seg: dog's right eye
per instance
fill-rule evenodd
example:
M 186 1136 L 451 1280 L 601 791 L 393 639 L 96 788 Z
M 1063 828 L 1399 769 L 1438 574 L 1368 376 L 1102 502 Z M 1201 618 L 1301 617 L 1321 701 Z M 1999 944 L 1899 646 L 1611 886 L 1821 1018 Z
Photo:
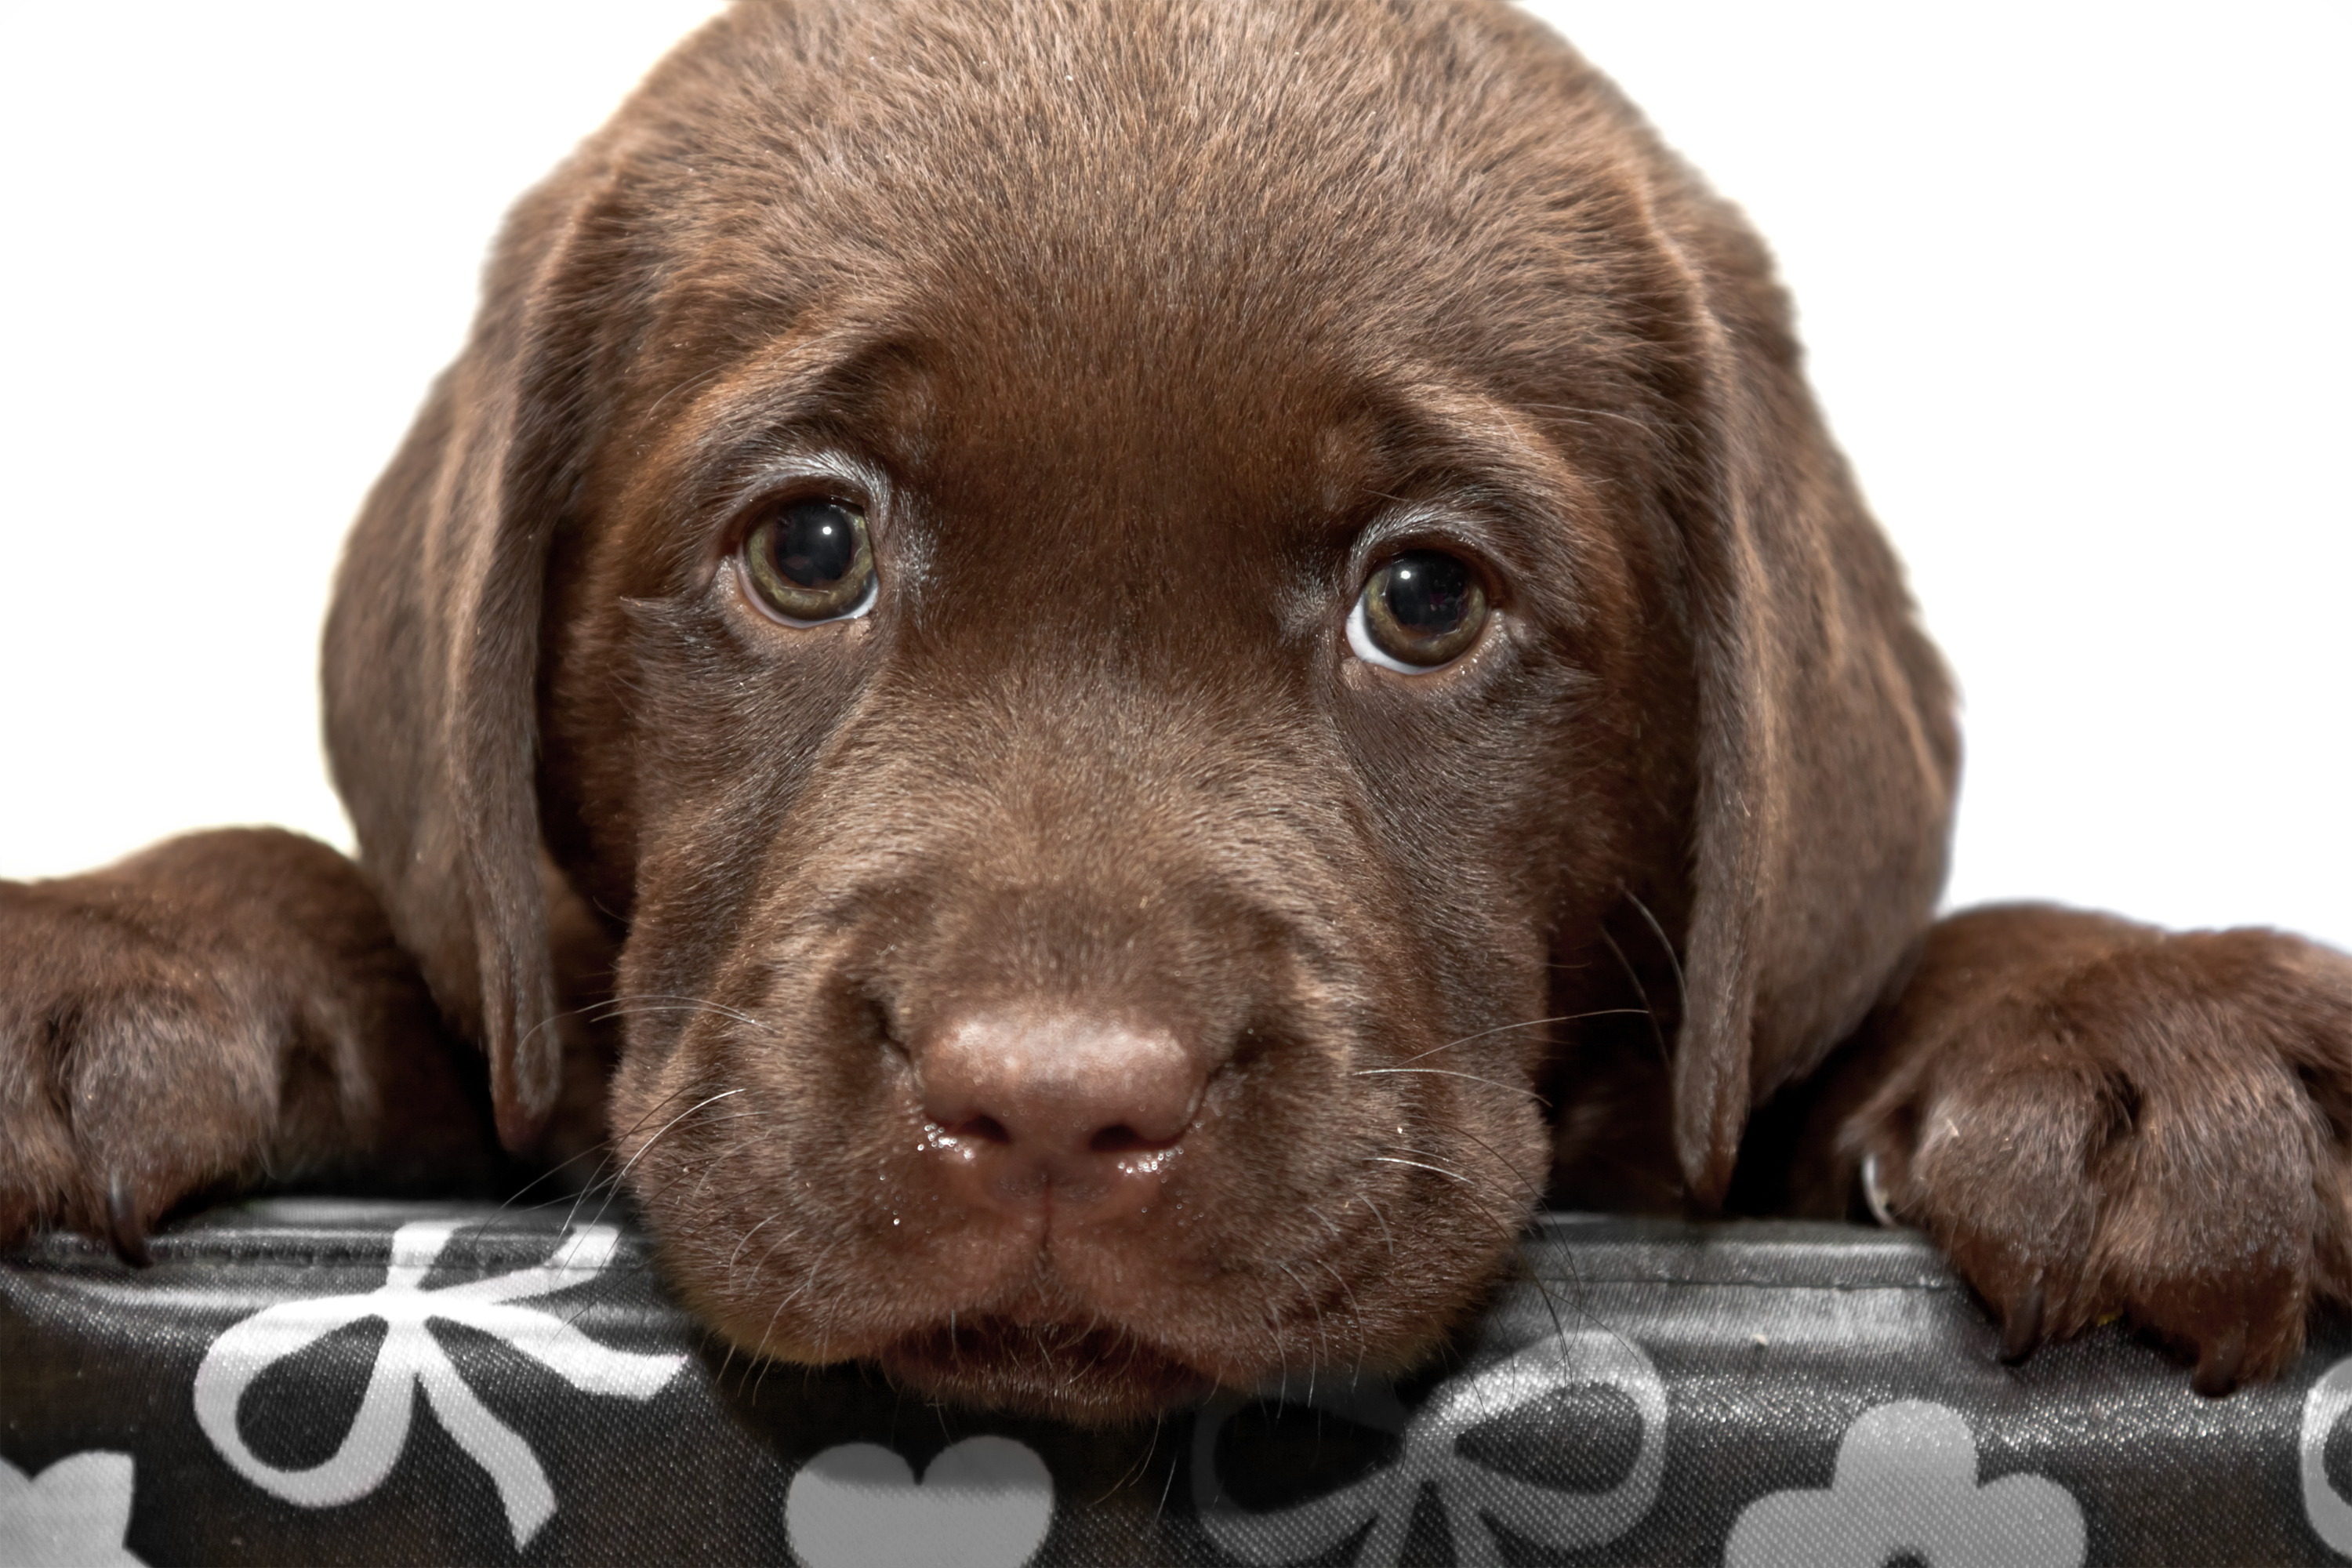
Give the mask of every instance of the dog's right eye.
M 1488 599 L 1475 570 L 1457 556 L 1441 551 L 1419 550 L 1401 554 L 1371 574 L 1350 614 L 1347 629 L 1351 650 L 1367 663 L 1405 674 L 1423 674 L 1453 661 L 1475 643 L 1488 616 Z
M 789 625 L 810 626 L 860 616 L 873 606 L 878 588 L 866 519 L 861 508 L 829 497 L 788 501 L 750 532 L 740 549 L 746 577 L 764 609 Z

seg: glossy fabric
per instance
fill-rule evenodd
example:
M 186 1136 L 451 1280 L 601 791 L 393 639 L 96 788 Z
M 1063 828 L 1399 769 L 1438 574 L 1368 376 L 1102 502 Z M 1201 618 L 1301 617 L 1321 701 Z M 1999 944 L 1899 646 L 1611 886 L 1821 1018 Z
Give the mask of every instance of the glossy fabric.
M 1109 1434 L 926 1406 L 863 1372 L 758 1365 L 710 1343 L 663 1293 L 644 1237 L 620 1213 L 278 1200 L 214 1210 L 155 1238 L 153 1268 L 134 1272 L 76 1238 L 54 1237 L 0 1268 L 0 1563 L 802 1562 L 806 1563 L 2083 1563 L 2337 1562 L 2352 1540 L 2352 1322 L 2328 1318 L 2287 1378 L 2215 1403 L 2190 1394 L 2185 1369 L 2113 1327 L 2006 1368 L 1983 1313 L 1918 1237 L 1835 1226 L 1549 1217 L 1524 1247 L 1525 1268 L 1450 1364 L 1396 1387 L 1303 1359 L 1281 1386 Z

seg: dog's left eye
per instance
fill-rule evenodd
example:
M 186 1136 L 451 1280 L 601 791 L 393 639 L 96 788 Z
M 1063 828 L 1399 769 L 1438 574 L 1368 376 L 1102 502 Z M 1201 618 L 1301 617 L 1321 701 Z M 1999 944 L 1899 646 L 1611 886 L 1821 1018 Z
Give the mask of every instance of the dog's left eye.
M 878 588 L 866 519 L 860 508 L 835 499 L 803 499 L 787 503 L 752 530 L 740 547 L 746 575 L 758 599 L 778 618 L 798 626 L 854 618 L 871 609 Z
M 1457 658 L 1475 642 L 1488 616 L 1488 601 L 1476 570 L 1459 557 L 1443 552 L 1424 550 L 1401 553 L 1371 574 L 1359 596 L 1347 622 L 1350 650 L 1369 664 L 1407 674 L 1425 673 Z

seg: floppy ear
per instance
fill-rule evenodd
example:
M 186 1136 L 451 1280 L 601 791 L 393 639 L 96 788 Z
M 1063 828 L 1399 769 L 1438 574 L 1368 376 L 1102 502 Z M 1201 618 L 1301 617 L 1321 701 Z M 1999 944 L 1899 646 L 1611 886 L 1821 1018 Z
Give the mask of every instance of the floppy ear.
M 1685 1009 L 1673 1068 L 1675 1150 L 1693 1196 L 1711 1205 L 1727 1190 L 1749 1108 L 1816 1065 L 1880 997 L 1931 921 L 1944 876 L 1959 750 L 1948 676 L 1918 626 L 1897 564 L 1823 428 L 1802 377 L 1786 307 L 1762 249 L 1723 208 L 1681 254 L 1700 294 L 1697 394 L 1684 405 L 1699 428 L 1681 508 L 1692 598 L 1699 726 Z
M 561 1068 L 536 794 L 536 683 L 542 584 L 551 539 L 587 447 L 589 220 L 610 180 L 585 150 L 516 207 L 499 241 L 468 346 L 435 386 L 395 459 L 372 492 L 347 544 L 326 629 L 323 669 L 327 742 L 334 779 L 356 826 L 362 864 L 446 1014 L 487 1048 L 500 1141 L 518 1152 L 534 1142 L 559 1095 Z

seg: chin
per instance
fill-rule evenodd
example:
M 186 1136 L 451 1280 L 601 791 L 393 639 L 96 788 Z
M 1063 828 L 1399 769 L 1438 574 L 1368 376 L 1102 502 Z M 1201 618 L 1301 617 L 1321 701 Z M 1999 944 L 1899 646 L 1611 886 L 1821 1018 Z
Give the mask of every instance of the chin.
M 1221 1378 L 1118 1325 L 1018 1322 L 1006 1318 L 986 1317 L 909 1332 L 869 1358 L 895 1384 L 940 1403 L 1013 1412 L 1096 1427 L 1147 1419 L 1176 1406 L 1197 1403 L 1217 1390 Z

